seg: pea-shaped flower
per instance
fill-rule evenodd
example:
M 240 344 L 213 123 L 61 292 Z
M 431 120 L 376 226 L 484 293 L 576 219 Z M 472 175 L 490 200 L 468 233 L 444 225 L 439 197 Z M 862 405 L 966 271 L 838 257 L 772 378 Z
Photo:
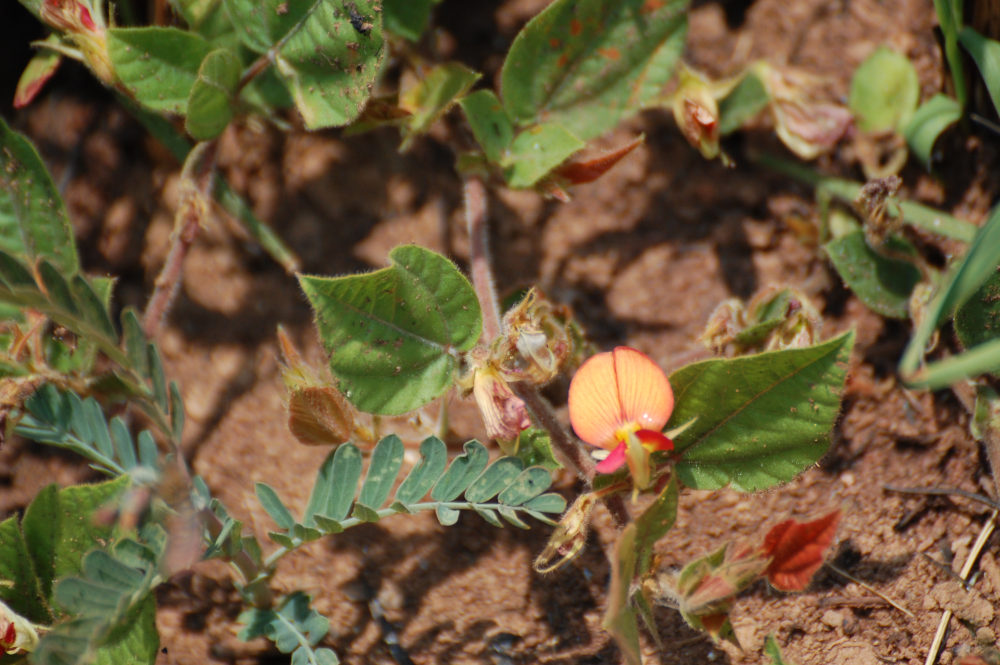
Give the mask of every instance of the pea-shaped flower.
M 637 489 L 647 489 L 652 483 L 649 454 L 657 450 L 673 450 L 673 442 L 661 432 L 670 417 L 674 403 L 673 393 L 666 375 L 648 356 L 633 348 L 619 346 L 612 351 L 597 354 L 588 359 L 575 374 L 569 389 L 569 416 L 574 430 L 583 441 L 609 451 L 608 456 L 596 466 L 598 473 L 611 473 L 627 463 Z

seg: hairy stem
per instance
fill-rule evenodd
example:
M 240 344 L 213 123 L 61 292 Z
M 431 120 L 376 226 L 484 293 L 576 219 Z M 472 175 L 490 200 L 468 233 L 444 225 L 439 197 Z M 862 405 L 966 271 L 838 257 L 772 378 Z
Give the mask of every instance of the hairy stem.
M 487 210 L 487 198 L 485 184 L 480 176 L 469 174 L 464 181 L 464 201 L 467 226 L 470 243 L 470 270 L 474 289 L 481 306 L 483 321 L 483 329 L 482 336 L 488 345 L 501 333 L 499 306 L 490 261 L 488 241 Z
M 185 258 L 197 234 L 203 216 L 207 214 L 214 180 L 216 161 L 216 141 L 197 145 L 189 154 L 182 173 L 182 187 L 189 187 L 182 196 L 171 237 L 171 244 L 164 264 L 154 284 L 154 290 L 148 302 L 142 324 L 145 335 L 149 338 L 154 338 L 175 296 L 180 283 Z M 198 171 L 196 176 L 190 171 Z

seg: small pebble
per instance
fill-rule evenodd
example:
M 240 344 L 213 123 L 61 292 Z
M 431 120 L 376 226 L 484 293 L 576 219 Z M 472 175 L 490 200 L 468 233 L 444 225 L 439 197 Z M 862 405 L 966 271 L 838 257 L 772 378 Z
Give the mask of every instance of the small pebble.
M 844 620 L 843 614 L 833 610 L 828 610 L 821 616 L 821 622 L 830 628 L 835 629 L 843 626 Z

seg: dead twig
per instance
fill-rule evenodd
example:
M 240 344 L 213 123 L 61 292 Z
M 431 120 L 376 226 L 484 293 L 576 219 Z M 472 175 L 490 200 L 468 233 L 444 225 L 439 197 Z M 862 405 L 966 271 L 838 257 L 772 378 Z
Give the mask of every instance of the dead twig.
M 910 618 L 916 618 L 912 612 L 895 600 L 859 579 L 843 570 L 831 563 L 828 562 L 824 565 L 833 572 L 858 585 L 877 596 L 893 607 L 902 612 Z

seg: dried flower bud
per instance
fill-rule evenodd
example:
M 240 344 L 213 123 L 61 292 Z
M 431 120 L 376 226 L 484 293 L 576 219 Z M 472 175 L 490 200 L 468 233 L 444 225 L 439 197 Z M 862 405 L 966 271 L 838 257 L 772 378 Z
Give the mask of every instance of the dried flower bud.
M 718 125 L 719 117 L 718 106 L 708 79 L 694 70 L 682 64 L 679 70 L 679 86 L 674 96 L 673 112 L 676 123 L 689 143 L 698 149 L 706 159 L 713 159 L 720 154 Z
M 567 563 L 577 556 L 585 544 L 589 527 L 590 517 L 598 497 L 597 493 L 591 492 L 580 495 L 563 516 L 551 536 L 546 546 L 536 559 L 533 565 L 535 570 L 540 573 L 549 573 Z
M 488 437 L 492 439 L 513 440 L 524 430 L 530 427 L 531 423 L 524 402 L 514 394 L 507 382 L 496 369 L 487 364 L 476 369 L 473 379 L 473 393 L 483 418 Z
M 573 348 L 568 333 L 565 312 L 560 312 L 533 287 L 504 317 L 501 335 L 493 344 L 490 350 L 491 363 L 498 368 L 508 381 L 527 381 L 536 385 L 543 385 L 556 377 Z

